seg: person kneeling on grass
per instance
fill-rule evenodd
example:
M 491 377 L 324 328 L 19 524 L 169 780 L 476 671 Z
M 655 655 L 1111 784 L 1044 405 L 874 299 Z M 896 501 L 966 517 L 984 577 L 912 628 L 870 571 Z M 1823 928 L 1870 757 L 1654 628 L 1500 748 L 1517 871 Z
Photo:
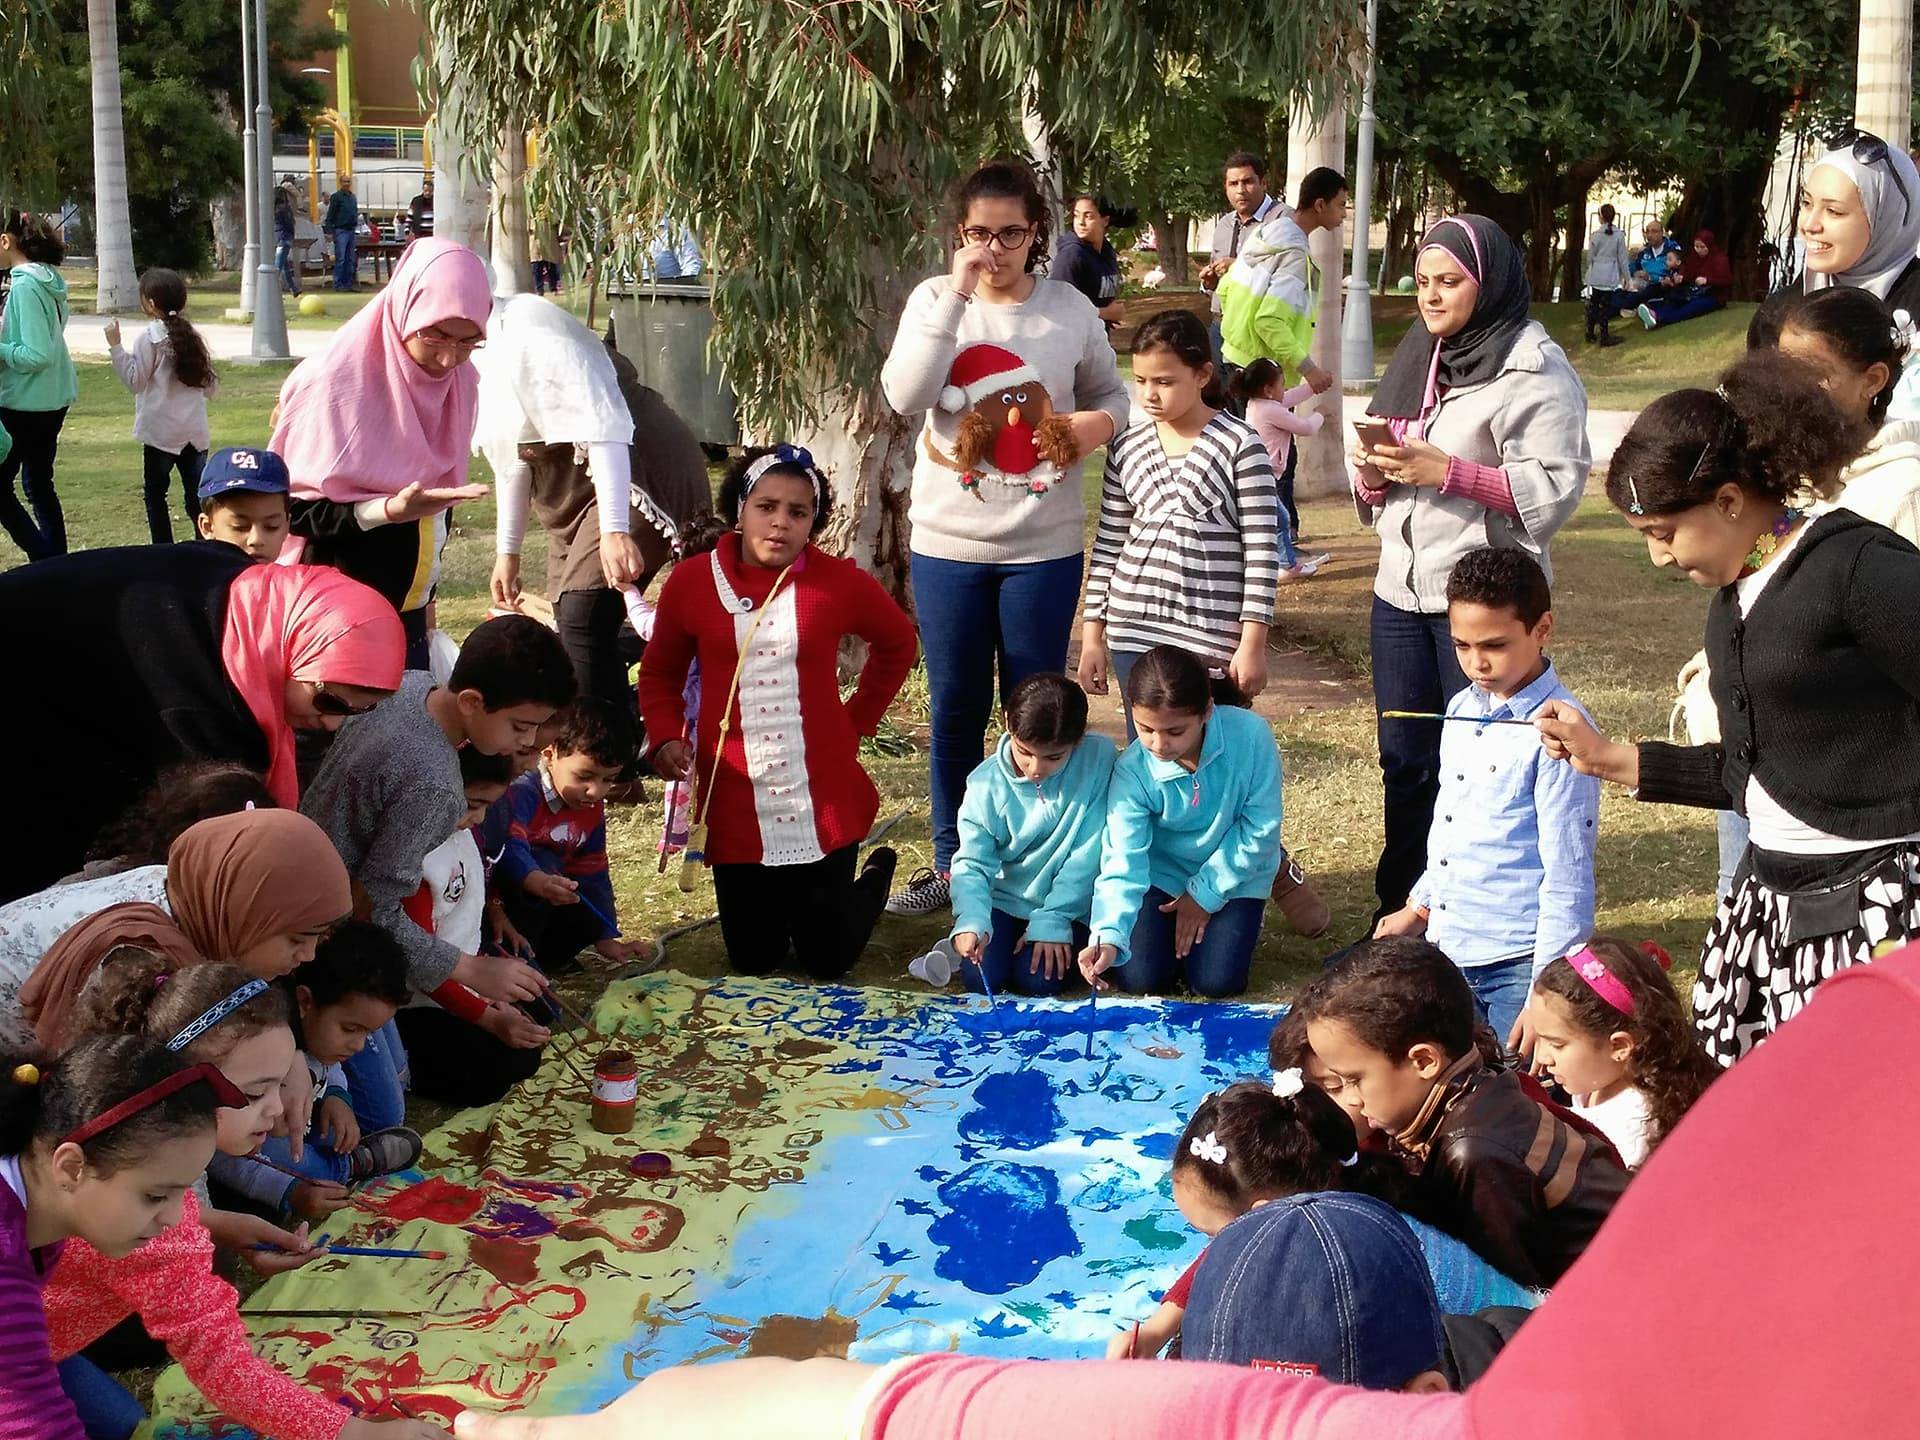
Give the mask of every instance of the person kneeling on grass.
M 578 951 L 589 943 L 606 959 L 622 964 L 642 955 L 645 942 L 620 939 L 606 848 L 605 801 L 635 757 L 632 727 L 617 708 L 604 700 L 581 698 L 555 718 L 560 730 L 533 770 L 517 776 L 507 792 L 512 816 L 507 846 L 496 867 L 497 883 L 512 924 L 532 947 L 534 963 L 549 976 L 579 972 Z
M 277 562 L 289 533 L 289 474 L 284 461 L 272 451 L 247 446 L 219 450 L 206 460 L 198 485 L 199 513 L 197 523 L 200 539 L 233 545 L 258 562 Z
M 732 968 L 744 974 L 765 974 L 789 966 L 789 952 L 813 979 L 836 980 L 856 962 L 883 908 L 897 858 L 891 848 L 877 847 L 855 877 L 856 854 L 878 811 L 878 792 L 859 760 L 859 739 L 875 731 L 914 662 L 914 624 L 871 576 L 811 544 L 832 505 L 826 479 L 806 449 L 781 446 L 751 453 L 732 467 L 719 490 L 720 515 L 737 525 L 704 561 L 677 565 L 660 593 L 656 630 L 644 654 L 637 689 L 647 734 L 664 740 L 652 751 L 655 769 L 666 779 L 695 781 L 695 837 L 706 827 L 704 857 L 712 867 L 721 928 Z M 850 634 L 868 642 L 868 657 L 852 696 L 842 700 L 838 683 L 839 645 Z M 684 691 L 689 667 L 698 659 L 700 674 L 698 735 L 688 744 Z

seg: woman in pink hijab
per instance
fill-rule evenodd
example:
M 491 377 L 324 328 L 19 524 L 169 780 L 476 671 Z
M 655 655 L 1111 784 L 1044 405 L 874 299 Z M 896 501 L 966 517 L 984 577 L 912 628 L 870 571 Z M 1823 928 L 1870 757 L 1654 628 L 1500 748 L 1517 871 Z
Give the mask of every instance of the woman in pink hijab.
M 286 460 L 291 474 L 291 520 L 300 562 L 331 565 L 380 592 L 399 610 L 407 634 L 409 667 L 426 669 L 427 607 L 432 599 L 451 506 L 486 494 L 485 487 L 466 483 L 477 408 L 478 379 L 468 361 L 483 340 L 492 302 L 485 267 L 475 253 L 450 239 L 417 240 L 404 252 L 387 288 L 343 327 L 327 352 L 301 362 L 282 389 L 270 446 Z

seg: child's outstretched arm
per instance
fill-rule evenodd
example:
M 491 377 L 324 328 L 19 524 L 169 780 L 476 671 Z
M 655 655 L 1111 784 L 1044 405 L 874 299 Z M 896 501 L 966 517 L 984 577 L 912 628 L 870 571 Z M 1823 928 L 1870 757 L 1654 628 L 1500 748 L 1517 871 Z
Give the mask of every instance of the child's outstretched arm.
M 1107 1360 L 1151 1359 L 1159 1356 L 1180 1330 L 1185 1308 L 1170 1301 L 1163 1301 L 1147 1320 L 1135 1324 L 1120 1332 L 1109 1342 L 1106 1352 Z
M 1079 958 L 1079 968 L 1090 983 L 1096 983 L 1099 972 L 1126 964 L 1130 954 L 1132 932 L 1148 887 L 1148 859 L 1152 844 L 1154 817 L 1152 797 L 1143 789 L 1143 780 L 1116 770 L 1109 794 L 1106 824 L 1101 845 L 1101 862 L 1093 893 L 1089 944 Z
M 1001 869 L 1001 858 L 1011 833 L 992 802 L 988 783 L 968 783 L 957 818 L 959 844 L 951 865 L 951 900 L 954 919 L 952 937 L 973 936 L 964 958 L 973 959 L 991 936 L 992 882 Z M 985 763 L 999 763 L 996 757 Z

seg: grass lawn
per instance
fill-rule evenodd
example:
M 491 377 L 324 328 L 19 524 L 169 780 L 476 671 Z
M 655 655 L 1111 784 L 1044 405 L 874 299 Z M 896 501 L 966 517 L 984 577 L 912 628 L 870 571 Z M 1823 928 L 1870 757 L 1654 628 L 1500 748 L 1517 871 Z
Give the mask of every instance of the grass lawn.
M 1664 736 L 1674 674 L 1700 642 L 1706 595 L 1646 564 L 1645 550 L 1594 489 L 1555 545 L 1557 642 L 1553 653 L 1568 684 L 1615 734 Z M 1287 777 L 1285 839 L 1327 896 L 1336 917 L 1329 942 L 1309 942 L 1271 927 L 1255 959 L 1254 996 L 1279 999 L 1316 966 L 1331 943 L 1356 938 L 1372 906 L 1371 875 L 1380 829 L 1380 794 L 1370 705 L 1359 702 L 1281 719 L 1279 730 Z M 1716 854 L 1710 814 L 1639 805 L 1614 791 L 1606 799 L 1598 864 L 1601 926 L 1637 938 L 1658 938 L 1690 972 L 1712 904 Z M 86 546 L 145 543 L 138 446 L 128 436 L 131 402 L 104 362 L 82 362 L 81 395 L 63 434 L 58 480 L 74 543 Z M 1304 505 L 1303 530 L 1334 561 L 1313 581 L 1283 589 L 1273 638 L 1277 650 L 1303 648 L 1336 657 L 1364 680 L 1374 543 L 1344 502 L 1330 500 Z M 658 795 L 648 804 L 614 810 L 608 826 L 621 912 L 634 934 L 655 935 L 713 913 L 706 879 L 684 896 L 673 873 L 658 874 L 654 847 L 661 819 Z M 463 506 L 447 558 L 440 624 L 458 635 L 482 616 L 492 555 L 492 505 Z M 924 758 L 909 753 L 870 760 L 883 795 L 882 817 L 902 815 L 887 839 L 900 850 L 902 875 L 930 862 Z M 285 368 L 226 365 L 213 414 L 214 444 L 258 443 Z M 900 980 L 908 960 L 940 936 L 942 921 L 885 918 L 853 979 L 868 982 Z M 671 942 L 669 963 L 694 973 L 719 974 L 725 958 L 711 926 Z M 924 723 L 924 689 L 910 687 L 897 712 L 903 731 Z M 544 541 L 536 526 L 529 538 L 529 571 L 540 574 Z M 1688 326 L 1704 340 L 1728 316 Z M 20 563 L 19 553 L 0 540 L 0 566 Z M 1696 372 L 1675 376 L 1671 384 L 1698 380 Z

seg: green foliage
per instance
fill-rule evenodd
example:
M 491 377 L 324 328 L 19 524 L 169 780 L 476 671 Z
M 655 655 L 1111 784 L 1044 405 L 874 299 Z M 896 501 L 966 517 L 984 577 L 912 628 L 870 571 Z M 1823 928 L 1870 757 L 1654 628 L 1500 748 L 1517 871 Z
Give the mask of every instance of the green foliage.
M 40 59 L 49 44 L 52 26 L 47 0 L 10 0 L 0 8 L 0 204 L 22 205 L 46 200 L 43 191 L 51 173 L 44 141 L 44 105 Z
M 136 259 L 140 266 L 161 265 L 190 272 L 206 268 L 212 251 L 208 203 L 241 183 L 241 38 L 237 7 L 228 0 L 121 0 L 118 23 L 130 213 Z M 90 71 L 85 0 L 53 0 L 54 30 L 45 69 L 47 138 L 59 197 L 87 197 L 93 193 Z M 295 62 L 338 43 L 332 29 L 310 30 L 299 23 L 300 0 L 268 0 L 270 67 L 269 100 L 279 121 L 294 121 L 322 101 L 314 81 L 298 75 Z
M 696 224 L 716 261 L 716 351 L 752 423 L 784 423 L 831 408 L 843 387 L 867 393 L 878 373 L 883 336 L 906 285 L 939 263 L 945 231 L 937 199 L 958 173 L 1012 141 L 1027 104 L 1048 121 L 1067 152 L 1084 154 L 1109 123 L 1156 97 L 1176 62 L 1242 85 L 1251 77 L 1311 91 L 1338 78 L 1359 14 L 1343 0 L 1267 0 L 1227 7 L 1191 0 L 846 0 L 836 4 L 759 0 L 564 0 L 531 9 L 515 0 L 420 0 L 431 32 L 456 55 L 467 103 L 451 116 L 482 154 L 504 126 L 537 127 L 541 161 L 530 179 L 531 198 L 579 234 L 601 236 L 616 265 L 634 270 L 655 218 L 668 213 Z
M 1262 85 L 1236 90 L 1193 64 L 1173 66 L 1163 87 L 1131 112 L 1114 115 L 1110 129 L 1094 143 L 1090 178 L 1104 182 L 1113 198 L 1134 203 L 1152 212 L 1172 216 L 1210 215 L 1222 210 L 1221 162 L 1239 148 L 1272 155 L 1285 126 L 1285 97 Z

